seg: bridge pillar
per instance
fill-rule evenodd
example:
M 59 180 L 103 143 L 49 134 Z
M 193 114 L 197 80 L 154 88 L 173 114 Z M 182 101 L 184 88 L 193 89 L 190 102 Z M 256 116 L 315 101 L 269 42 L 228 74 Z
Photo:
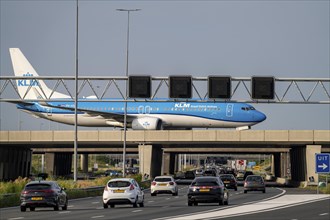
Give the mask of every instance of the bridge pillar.
M 163 160 L 162 173 L 163 175 L 174 174 L 175 172 L 174 173 L 175 165 L 175 154 L 173 153 L 163 153 Z
M 83 173 L 88 173 L 88 154 L 81 154 L 80 166 Z
M 140 172 L 142 175 L 147 174 L 151 179 L 155 177 L 156 176 L 161 175 L 162 157 L 162 150 L 160 145 L 139 145 L 138 148 L 139 154 L 140 168 Z
M 272 173 L 277 177 L 286 178 L 291 179 L 291 165 L 290 160 L 291 162 L 290 155 L 290 154 L 286 152 L 281 152 L 283 153 L 277 153 L 273 154 L 272 161 Z
M 0 181 L 14 180 L 18 178 L 19 176 L 22 177 L 29 177 L 30 173 L 32 153 L 31 149 L 23 147 L 2 147 L 4 148 L 0 148 Z
M 320 153 L 321 153 L 321 145 L 307 145 L 306 148 L 306 176 L 305 181 L 309 181 L 309 178 L 312 177 L 313 177 L 314 181 L 317 182 L 318 182 L 318 174 L 315 173 L 316 169 L 315 164 L 316 166 L 315 158 L 315 154 Z
M 48 174 L 55 176 L 63 176 L 71 174 L 72 160 L 72 154 L 70 153 L 46 153 L 45 155 L 45 159 L 46 165 L 45 169 Z

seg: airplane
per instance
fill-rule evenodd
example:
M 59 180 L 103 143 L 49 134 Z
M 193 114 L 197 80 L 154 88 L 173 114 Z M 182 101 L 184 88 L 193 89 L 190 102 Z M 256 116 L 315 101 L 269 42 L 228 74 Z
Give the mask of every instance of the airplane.
M 168 100 L 164 102 L 151 101 L 145 102 L 127 102 L 127 127 L 136 130 L 158 130 L 175 129 L 210 128 L 235 128 L 239 130 L 249 129 L 254 125 L 263 121 L 267 118 L 262 112 L 258 111 L 252 106 L 246 103 L 214 102 L 180 102 Z M 14 102 L 17 106 L 17 108 L 36 117 L 66 124 L 74 125 L 74 102 L 69 100 L 70 96 L 49 89 L 42 79 L 17 79 L 16 83 L 19 94 L 23 100 Z M 124 127 L 124 110 L 125 102 L 120 100 L 105 102 L 97 102 L 96 97 L 90 96 L 90 97 L 78 99 L 77 116 L 77 126 L 100 127 Z M 35 77 L 39 76 L 19 48 L 11 48 L 9 49 L 15 76 L 24 76 Z M 46 97 L 50 97 L 50 100 L 45 101 Z M 33 102 L 25 100 L 38 100 Z M 93 100 L 93 102 L 85 102 L 89 100 Z

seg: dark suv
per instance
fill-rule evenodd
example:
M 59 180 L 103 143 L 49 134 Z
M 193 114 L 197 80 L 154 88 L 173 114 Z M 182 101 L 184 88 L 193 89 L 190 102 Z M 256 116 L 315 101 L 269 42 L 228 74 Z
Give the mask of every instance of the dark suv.
M 229 198 L 229 194 L 228 191 L 219 177 L 216 177 L 206 176 L 204 177 L 196 177 L 191 184 L 189 188 L 187 196 L 188 196 L 188 206 L 192 206 L 193 204 L 196 206 L 200 203 L 217 203 L 220 205 L 228 205 Z
M 67 210 L 68 202 L 67 194 L 64 192 L 64 188 L 62 188 L 54 181 L 32 181 L 25 185 L 20 197 L 20 208 L 22 212 L 26 212 L 26 208 L 30 208 L 30 211 L 34 211 L 36 207 L 53 207 L 55 211 L 59 210 L 59 206 L 63 210 Z

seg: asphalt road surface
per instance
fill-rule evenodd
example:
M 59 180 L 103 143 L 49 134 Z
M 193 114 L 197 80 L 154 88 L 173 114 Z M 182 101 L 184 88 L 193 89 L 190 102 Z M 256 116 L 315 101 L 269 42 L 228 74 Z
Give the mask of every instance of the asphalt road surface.
M 307 191 L 287 188 L 283 189 L 274 187 L 267 187 L 265 194 L 261 192 L 253 192 L 243 193 L 243 188 L 239 187 L 238 191 L 230 190 L 230 196 L 229 205 L 220 206 L 214 203 L 188 207 L 186 194 L 188 186 L 179 186 L 179 195 L 175 196 L 164 194 L 158 195 L 155 197 L 150 197 L 150 191 L 145 191 L 145 207 L 141 208 L 134 208 L 130 205 L 118 205 L 114 208 L 104 209 L 102 203 L 102 196 L 96 197 L 73 200 L 69 200 L 68 210 L 64 211 L 55 211 L 51 208 L 37 208 L 33 211 L 20 212 L 19 207 L 6 208 L 0 209 L 0 219 L 20 220 L 18 219 L 28 220 L 45 219 L 49 220 L 56 219 L 76 219 L 80 220 L 89 219 L 110 219 L 157 220 L 183 220 L 206 219 L 228 219 L 232 220 L 241 219 L 247 220 L 248 219 L 270 219 L 300 220 L 307 219 L 320 219 L 328 220 L 330 209 L 330 195 L 319 195 Z

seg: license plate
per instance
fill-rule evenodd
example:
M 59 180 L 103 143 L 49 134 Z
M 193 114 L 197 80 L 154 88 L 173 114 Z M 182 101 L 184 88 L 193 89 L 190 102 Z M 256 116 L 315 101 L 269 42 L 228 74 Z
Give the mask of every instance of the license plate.
M 229 181 L 224 181 L 224 183 L 228 184 L 229 183 L 231 182 Z
M 44 199 L 41 197 L 32 197 L 31 200 L 34 201 L 40 201 Z
M 114 190 L 114 193 L 124 193 L 126 191 L 124 190 Z
M 164 186 L 168 185 L 163 183 L 161 184 L 157 184 L 160 186 Z
M 209 192 L 211 190 L 209 189 L 201 189 L 198 191 L 203 192 Z

